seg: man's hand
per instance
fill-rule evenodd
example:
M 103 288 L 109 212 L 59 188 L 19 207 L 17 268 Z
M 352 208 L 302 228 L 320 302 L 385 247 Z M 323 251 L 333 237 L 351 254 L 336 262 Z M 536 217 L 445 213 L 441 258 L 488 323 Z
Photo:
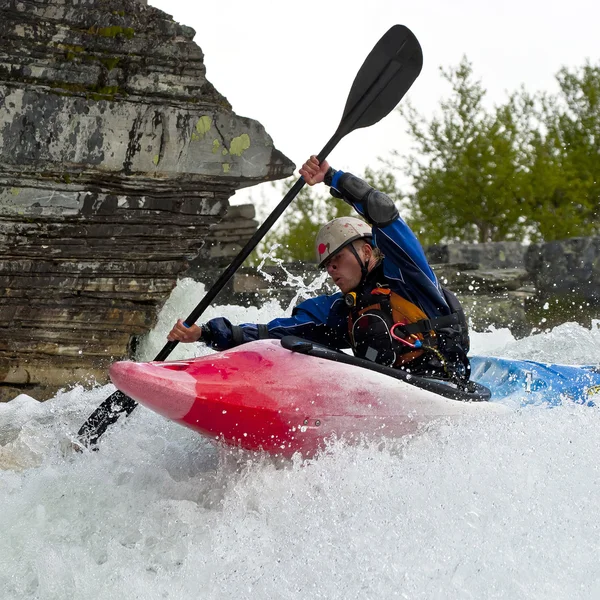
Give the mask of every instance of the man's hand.
M 311 186 L 324 181 L 324 177 L 330 167 L 328 163 L 325 159 L 320 165 L 316 156 L 312 155 L 302 166 L 299 171 L 300 174 L 308 185 Z
M 185 327 L 183 319 L 179 319 L 167 337 L 169 342 L 176 341 L 184 343 L 190 343 L 198 341 L 202 334 L 202 329 L 198 326 L 194 324 L 189 327 Z

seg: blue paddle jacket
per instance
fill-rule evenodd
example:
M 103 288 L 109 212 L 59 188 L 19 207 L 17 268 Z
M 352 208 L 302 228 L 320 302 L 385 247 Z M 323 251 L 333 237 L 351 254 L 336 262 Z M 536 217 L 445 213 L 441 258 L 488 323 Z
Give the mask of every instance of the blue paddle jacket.
M 279 339 L 287 335 L 297 336 L 338 349 L 351 348 L 348 330 L 348 309 L 344 303 L 342 292 L 331 295 L 322 295 L 302 302 L 294 308 L 291 317 L 277 318 L 264 325 L 247 323 L 234 327 L 227 318 L 216 318 L 204 323 L 202 340 L 214 349 L 221 350 L 265 337 Z M 383 254 L 382 268 L 384 280 L 377 283 L 389 285 L 390 289 L 421 308 L 428 318 L 449 315 L 450 310 L 436 277 L 428 263 L 422 247 L 415 235 L 400 216 L 384 227 L 377 227 L 367 218 L 362 202 L 352 200 L 344 192 L 335 188 L 336 177 L 334 175 L 332 195 L 340 197 L 353 206 L 359 215 L 367 220 L 372 227 L 373 241 Z M 338 182 L 341 171 L 336 171 Z

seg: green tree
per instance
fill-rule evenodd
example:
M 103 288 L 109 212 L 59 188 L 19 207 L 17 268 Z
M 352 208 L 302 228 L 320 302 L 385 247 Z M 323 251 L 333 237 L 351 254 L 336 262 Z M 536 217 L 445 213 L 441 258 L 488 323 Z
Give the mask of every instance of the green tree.
M 452 96 L 440 104 L 441 114 L 428 121 L 409 104 L 398 109 L 407 122 L 414 142 L 416 153 L 407 157 L 405 171 L 411 180 L 414 191 L 408 195 L 412 212 L 409 222 L 424 244 L 458 240 L 483 242 L 522 238 L 527 229 L 525 200 L 527 155 L 521 148 L 523 137 L 518 116 L 514 112 L 518 100 L 511 98 L 508 103 L 489 110 L 484 105 L 485 91 L 480 82 L 474 79 L 471 65 L 465 57 L 457 68 L 441 69 L 442 77 L 452 86 Z
M 577 236 L 598 234 L 600 228 L 600 67 L 588 64 L 581 68 L 571 70 L 564 68 L 556 75 L 560 90 L 558 94 L 540 96 L 539 120 L 541 124 L 540 130 L 531 131 L 531 159 L 528 198 L 531 221 L 540 237 L 547 241 Z

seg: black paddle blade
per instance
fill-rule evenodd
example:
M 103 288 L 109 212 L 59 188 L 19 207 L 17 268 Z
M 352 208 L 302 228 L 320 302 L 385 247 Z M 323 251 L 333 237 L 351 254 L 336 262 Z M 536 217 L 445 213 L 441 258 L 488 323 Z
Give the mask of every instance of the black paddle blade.
M 409 29 L 402 25 L 395 25 L 380 39 L 366 59 L 353 82 L 339 127 L 345 135 L 351 131 L 373 125 L 390 113 L 397 105 L 419 75 L 423 64 L 423 57 L 421 47 L 417 39 Z
M 137 404 L 134 400 L 117 390 L 102 403 L 88 418 L 77 434 L 78 441 L 85 447 L 93 447 L 104 432 L 124 414 L 129 415 L 135 408 Z

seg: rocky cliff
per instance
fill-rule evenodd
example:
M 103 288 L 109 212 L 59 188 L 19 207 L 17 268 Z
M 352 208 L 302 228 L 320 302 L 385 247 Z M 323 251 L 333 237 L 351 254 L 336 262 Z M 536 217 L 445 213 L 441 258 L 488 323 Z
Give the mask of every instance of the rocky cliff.
M 228 212 L 230 195 L 238 188 L 289 175 L 294 165 L 273 146 L 273 142 L 258 122 L 235 115 L 228 101 L 207 81 L 201 48 L 193 42 L 194 31 L 173 21 L 169 15 L 134 0 L 0 0 L 0 313 L 0 398 L 8 399 L 24 389 L 40 398 L 53 392 L 56 387 L 92 376 L 104 381 L 108 361 L 126 355 L 131 337 L 150 329 L 161 306 L 190 259 L 209 259 L 210 229 Z

